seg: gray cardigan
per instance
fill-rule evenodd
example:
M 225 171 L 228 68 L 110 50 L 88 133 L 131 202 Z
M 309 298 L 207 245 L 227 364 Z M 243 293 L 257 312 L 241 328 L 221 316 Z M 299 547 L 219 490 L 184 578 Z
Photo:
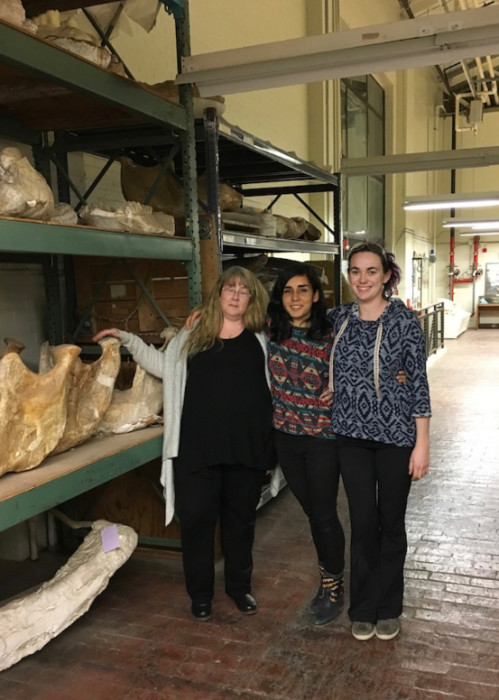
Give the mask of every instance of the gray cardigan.
M 170 523 L 173 517 L 175 504 L 174 495 L 173 464 L 172 460 L 178 456 L 180 433 L 180 426 L 187 376 L 187 358 L 181 352 L 190 332 L 182 329 L 171 341 L 164 352 L 146 344 L 138 336 L 119 330 L 121 343 L 130 351 L 134 359 L 144 370 L 163 381 L 164 415 L 164 432 L 162 458 L 161 482 L 164 488 L 164 493 L 166 504 L 166 526 Z M 271 485 L 271 496 L 277 495 L 281 478 L 281 471 L 279 467 L 272 470 Z M 261 345 L 265 356 L 265 369 L 267 381 L 270 388 L 270 378 L 268 369 L 266 339 L 265 334 L 261 332 L 255 334 Z

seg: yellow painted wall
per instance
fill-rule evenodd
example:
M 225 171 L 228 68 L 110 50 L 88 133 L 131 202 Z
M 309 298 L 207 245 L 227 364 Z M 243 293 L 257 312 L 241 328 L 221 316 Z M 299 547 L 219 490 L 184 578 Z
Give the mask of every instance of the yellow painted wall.
M 306 0 L 209 0 L 190 0 L 191 30 L 191 48 L 193 54 L 301 37 L 307 34 Z M 289 87 L 227 96 L 225 117 L 228 121 L 284 149 L 295 152 L 302 158 L 309 159 L 309 142 L 307 85 Z M 176 70 L 174 21 L 165 12 L 161 12 L 156 26 L 149 35 L 136 27 L 131 35 L 121 32 L 113 42 L 137 80 L 152 83 L 174 78 Z M 93 195 L 93 201 L 103 200 L 115 203 L 122 200 L 119 184 L 119 166 L 113 166 Z M 282 198 L 274 208 L 274 212 L 290 216 L 306 216 L 306 210 L 294 199 Z M 85 157 L 85 171 L 88 182 L 95 176 L 102 165 L 98 158 Z M 248 206 L 264 207 L 270 202 L 269 198 L 247 199 Z M 323 0 L 311 0 L 319 7 Z

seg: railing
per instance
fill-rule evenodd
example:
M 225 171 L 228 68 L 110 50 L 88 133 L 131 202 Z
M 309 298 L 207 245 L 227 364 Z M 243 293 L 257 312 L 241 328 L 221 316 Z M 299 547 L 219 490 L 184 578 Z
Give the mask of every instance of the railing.
M 438 351 L 439 349 L 444 347 L 444 304 L 441 302 L 427 307 L 423 309 L 415 310 L 425 336 L 427 358 Z

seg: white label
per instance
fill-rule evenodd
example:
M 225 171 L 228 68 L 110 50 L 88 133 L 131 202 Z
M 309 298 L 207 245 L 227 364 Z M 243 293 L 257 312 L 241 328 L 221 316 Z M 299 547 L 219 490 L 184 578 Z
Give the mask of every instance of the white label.
M 223 238 L 225 243 L 231 243 L 235 242 L 235 236 L 230 235 L 228 234 L 224 234 Z
M 248 245 L 257 245 L 257 240 L 256 238 L 246 237 L 245 239 L 245 243 Z
M 112 299 L 115 299 L 126 296 L 126 286 L 124 285 L 111 285 L 110 288 L 110 294 Z

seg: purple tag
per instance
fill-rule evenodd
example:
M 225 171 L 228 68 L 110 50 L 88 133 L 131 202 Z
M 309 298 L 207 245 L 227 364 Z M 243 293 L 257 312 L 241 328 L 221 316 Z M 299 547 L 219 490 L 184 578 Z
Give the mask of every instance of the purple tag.
M 101 532 L 102 543 L 103 551 L 107 553 L 108 552 L 120 548 L 120 542 L 118 530 L 116 523 L 103 529 Z

